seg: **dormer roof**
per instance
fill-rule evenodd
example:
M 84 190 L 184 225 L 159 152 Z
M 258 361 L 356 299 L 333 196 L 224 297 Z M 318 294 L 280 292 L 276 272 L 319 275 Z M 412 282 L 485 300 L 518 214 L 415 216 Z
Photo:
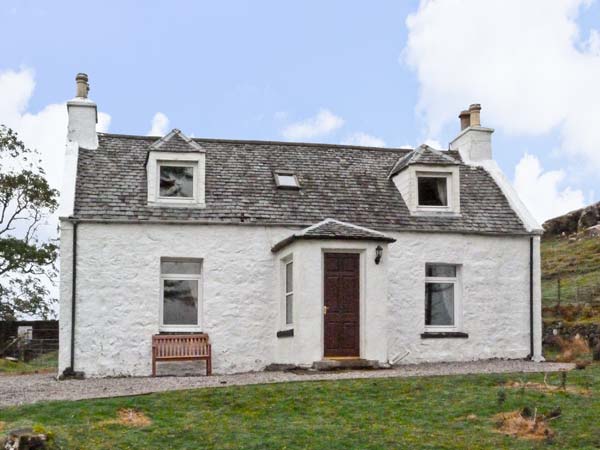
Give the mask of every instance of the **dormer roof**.
M 178 129 L 173 129 L 167 134 L 149 146 L 150 151 L 186 152 L 200 152 L 204 153 L 206 151 L 199 144 L 188 137 Z
M 399 158 L 390 172 L 389 177 L 392 177 L 410 165 L 420 164 L 429 165 L 459 165 L 460 161 L 449 155 L 448 152 L 437 150 L 425 144 L 424 144 L 411 151 L 407 154 Z

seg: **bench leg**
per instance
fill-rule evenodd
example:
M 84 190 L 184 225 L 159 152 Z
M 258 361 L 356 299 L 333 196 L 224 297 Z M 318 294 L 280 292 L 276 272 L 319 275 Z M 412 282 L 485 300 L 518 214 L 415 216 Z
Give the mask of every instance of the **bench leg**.
M 210 355 L 206 361 L 206 372 L 207 376 L 210 376 L 212 373 L 212 367 L 211 358 Z
M 155 377 L 156 375 L 156 359 L 154 351 L 153 350 L 152 359 L 152 377 Z

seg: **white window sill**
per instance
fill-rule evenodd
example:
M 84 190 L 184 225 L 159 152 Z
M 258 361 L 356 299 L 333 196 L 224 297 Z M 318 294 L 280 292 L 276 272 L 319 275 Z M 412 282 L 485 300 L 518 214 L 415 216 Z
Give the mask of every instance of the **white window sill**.
M 444 216 L 459 217 L 461 216 L 460 212 L 457 212 L 446 208 L 442 209 L 423 209 L 419 208 L 411 213 L 415 216 Z
M 199 326 L 162 326 L 160 327 L 159 328 L 159 332 L 171 332 L 194 333 L 198 333 L 202 331 L 202 328 Z
M 157 207 L 192 208 L 197 208 L 201 209 L 206 207 L 206 203 L 199 203 L 194 201 L 186 202 L 179 202 L 169 201 L 165 200 L 165 201 L 160 200 L 153 202 L 148 202 L 148 206 Z

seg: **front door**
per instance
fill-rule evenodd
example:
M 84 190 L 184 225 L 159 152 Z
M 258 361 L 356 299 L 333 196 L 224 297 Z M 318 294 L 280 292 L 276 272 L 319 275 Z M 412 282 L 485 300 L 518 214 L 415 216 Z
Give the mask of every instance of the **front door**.
M 324 280 L 324 357 L 360 357 L 359 337 L 359 254 L 353 253 L 325 253 Z

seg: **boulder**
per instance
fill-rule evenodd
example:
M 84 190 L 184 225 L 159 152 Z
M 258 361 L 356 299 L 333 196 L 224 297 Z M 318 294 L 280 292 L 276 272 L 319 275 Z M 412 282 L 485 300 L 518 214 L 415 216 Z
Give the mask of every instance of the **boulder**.
M 599 223 L 600 208 L 600 203 L 586 207 L 581 213 L 578 223 L 578 231 L 582 231 L 594 226 Z

